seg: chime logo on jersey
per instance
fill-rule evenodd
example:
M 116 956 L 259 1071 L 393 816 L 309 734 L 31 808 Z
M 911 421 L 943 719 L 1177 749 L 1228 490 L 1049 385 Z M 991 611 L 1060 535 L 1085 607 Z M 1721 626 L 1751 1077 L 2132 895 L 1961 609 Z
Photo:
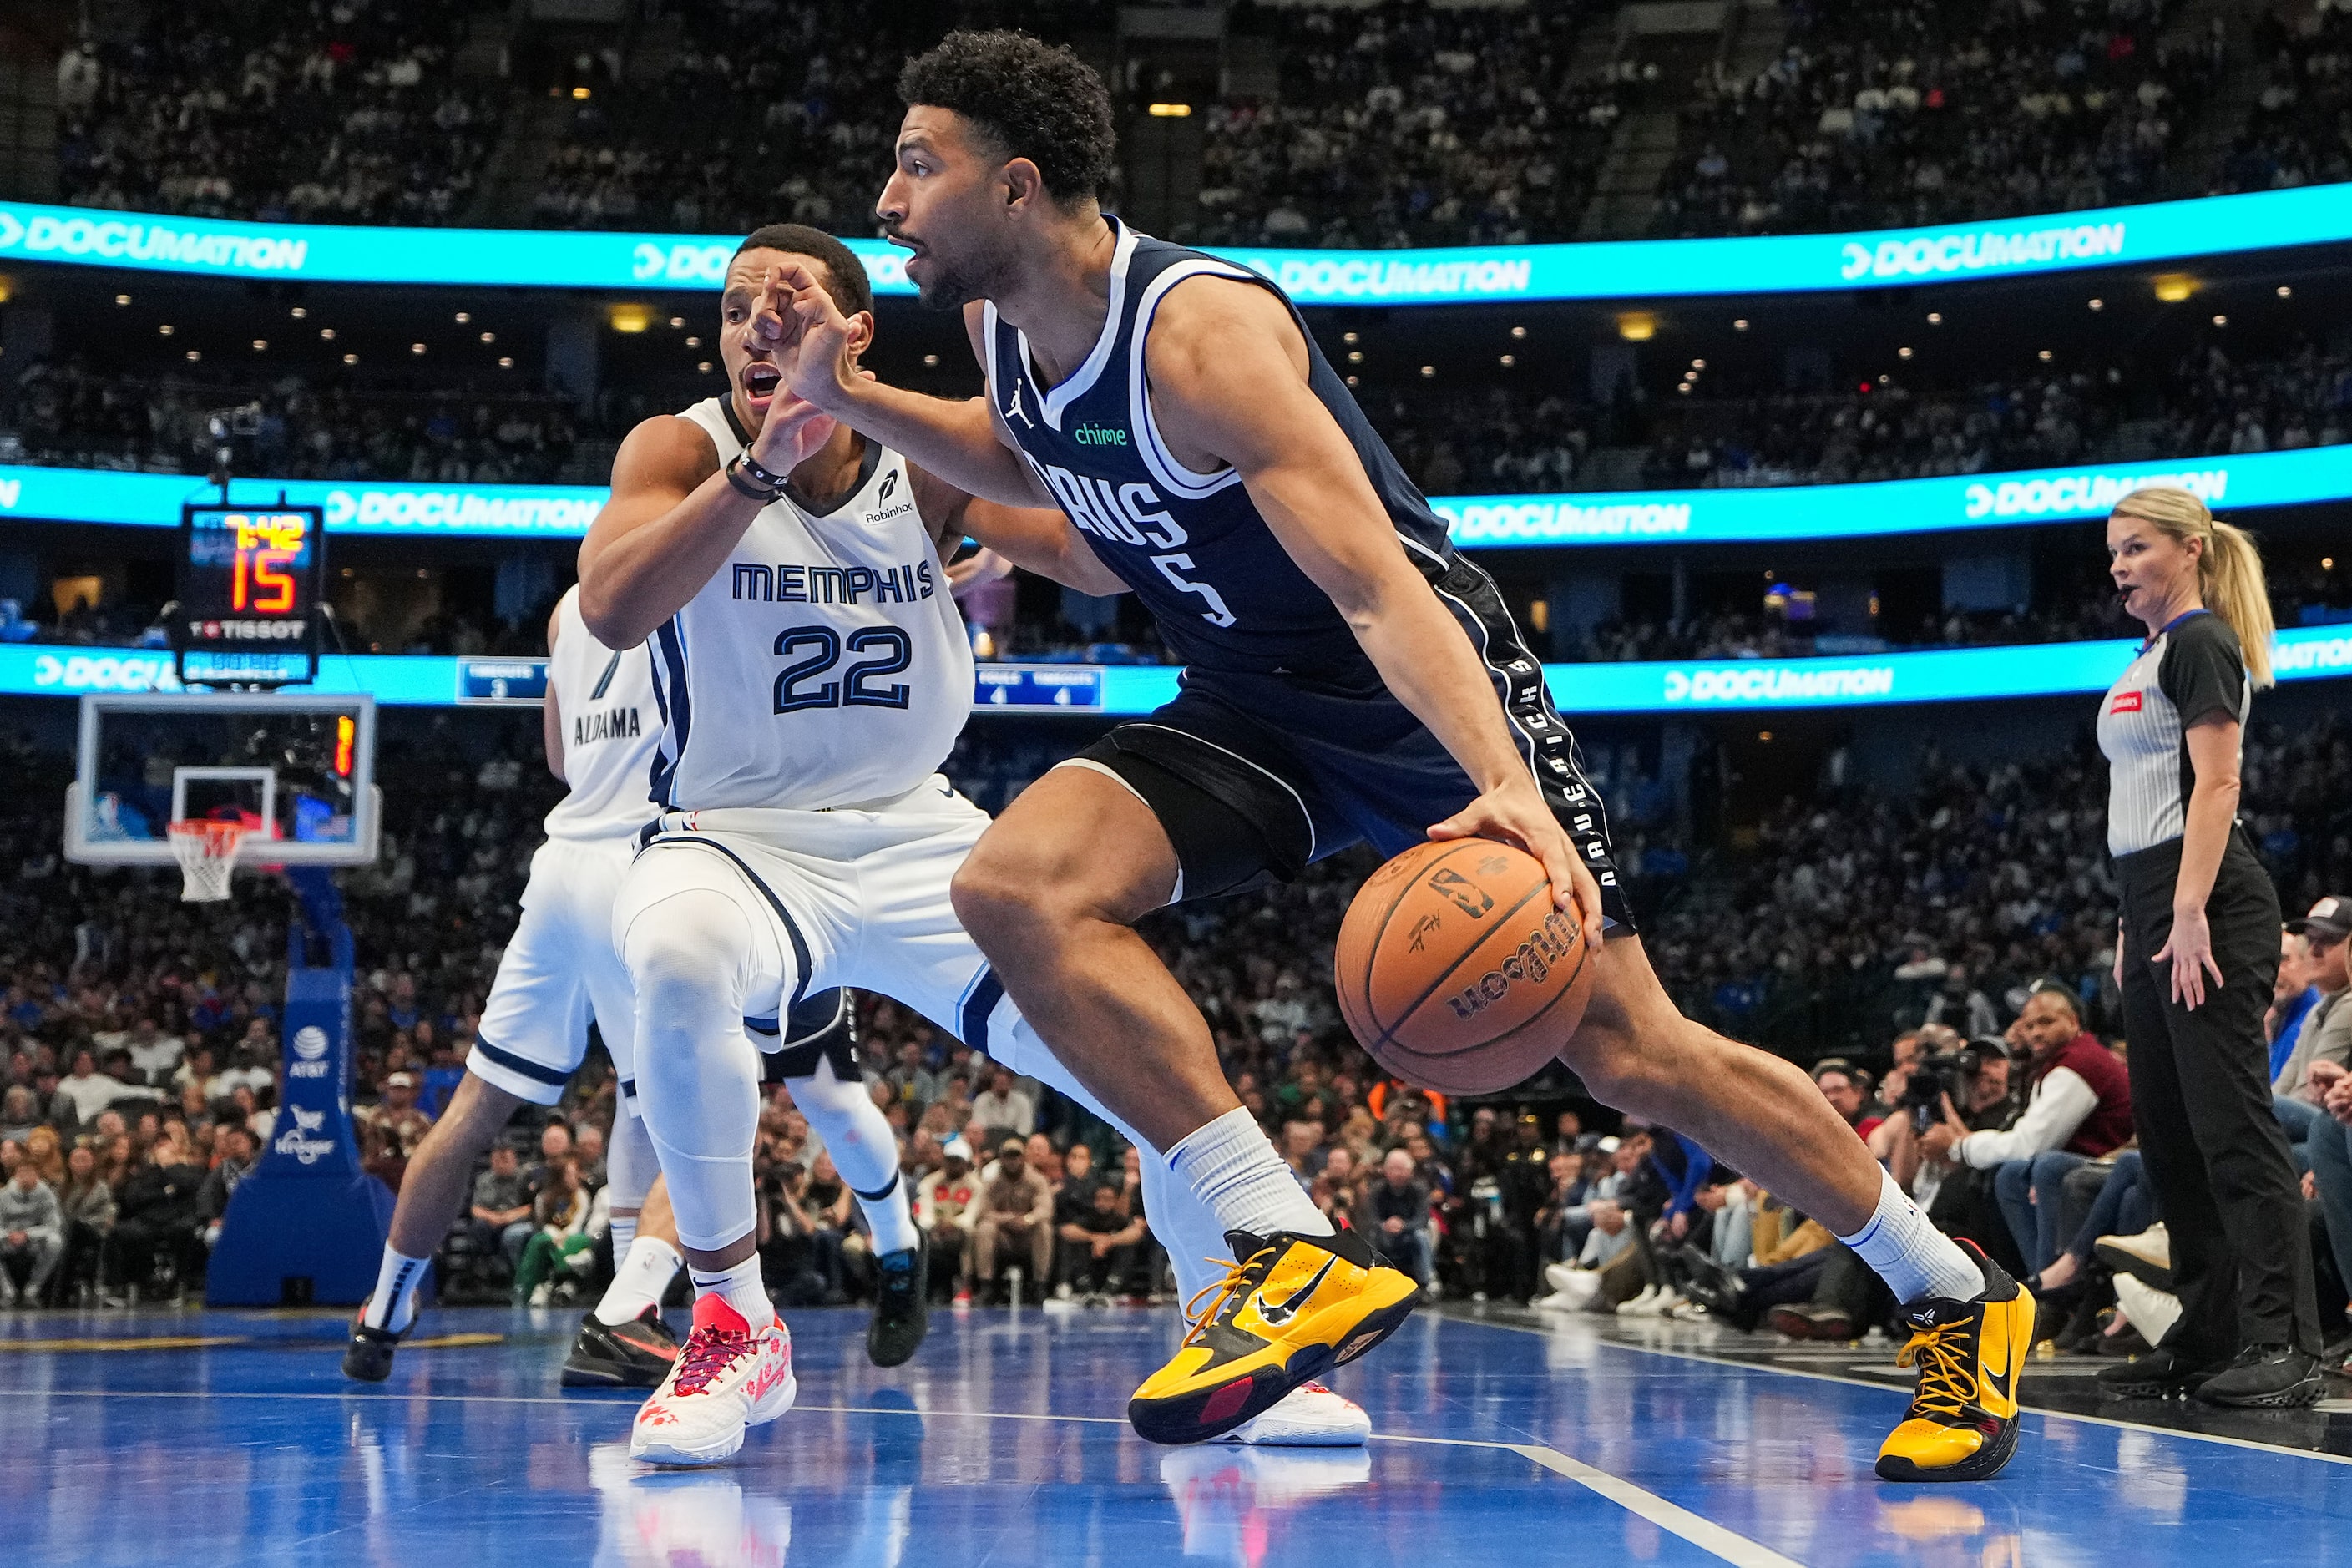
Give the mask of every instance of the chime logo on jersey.
M 638 709 L 634 704 L 585 711 L 574 716 L 572 744 L 576 747 L 614 739 L 635 740 L 641 736 L 641 720 Z

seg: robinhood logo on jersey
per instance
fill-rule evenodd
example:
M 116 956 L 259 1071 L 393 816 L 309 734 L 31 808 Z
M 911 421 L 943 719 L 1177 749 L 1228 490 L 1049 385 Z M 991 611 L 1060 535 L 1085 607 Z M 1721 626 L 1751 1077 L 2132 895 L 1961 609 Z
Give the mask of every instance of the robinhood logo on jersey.
M 2085 473 L 2008 480 L 1994 484 L 1973 482 L 1966 487 L 1965 516 L 1972 519 L 2107 513 L 2126 493 L 2152 484 L 2187 489 L 2210 507 L 2221 504 L 2225 498 L 2229 476 L 2227 468 L 2167 474 Z
M 1779 665 L 1667 670 L 1663 682 L 1663 700 L 1669 704 L 1799 703 L 1891 697 L 1896 670 L 1890 665 L 1812 671 Z
M 1841 279 L 1851 281 L 1864 278 L 1890 279 L 2045 266 L 2063 261 L 2095 260 L 2120 256 L 2125 245 L 2126 225 L 2121 221 L 2027 230 L 1975 230 L 1880 241 L 1874 247 L 1850 241 L 1842 246 Z
M 299 272 L 307 260 L 309 241 L 232 232 L 162 222 L 37 216 L 28 221 L 0 209 L 0 250 L 33 257 L 56 256 L 147 263 L 219 270 L 261 272 Z
M 1465 258 L 1437 261 L 1394 258 L 1322 259 L 1299 257 L 1276 260 L 1259 255 L 1241 258 L 1246 266 L 1275 281 L 1286 294 L 1302 302 L 1367 299 L 1421 300 L 1525 295 L 1530 287 L 1533 260 L 1525 258 Z
M 328 492 L 323 505 L 329 528 L 436 531 L 457 532 L 527 533 L 575 536 L 584 534 L 602 507 L 602 500 L 590 497 L 508 497 L 493 491 L 467 490 L 352 489 L 340 488 Z
M 1674 537 L 1688 533 L 1692 525 L 1692 506 L 1687 503 L 1616 503 L 1586 507 L 1569 500 L 1546 498 L 1478 502 L 1433 501 L 1433 508 L 1447 521 L 1454 541 L 1463 545 L 1496 544 L 1517 542 L 1549 542 L 1570 539 Z

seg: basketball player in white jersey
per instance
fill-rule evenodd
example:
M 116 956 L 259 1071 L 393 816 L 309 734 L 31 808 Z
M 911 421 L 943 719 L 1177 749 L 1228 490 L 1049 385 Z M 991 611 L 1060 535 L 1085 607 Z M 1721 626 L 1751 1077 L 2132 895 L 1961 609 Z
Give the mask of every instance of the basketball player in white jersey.
M 756 230 L 731 261 L 720 306 L 729 394 L 635 428 L 616 455 L 612 498 L 581 552 L 583 614 L 604 637 L 649 641 L 664 727 L 651 773 L 655 809 L 614 911 L 614 937 L 637 993 L 638 1099 L 669 1183 L 680 1240 L 698 1294 L 694 1327 L 671 1373 L 636 1417 L 631 1455 L 670 1466 L 719 1463 L 740 1449 L 747 1427 L 782 1415 L 794 1397 L 789 1337 L 760 1282 L 750 1173 L 757 1115 L 755 1030 L 816 988 L 852 985 L 894 996 L 991 1057 L 1100 1109 L 1028 1031 L 952 911 L 949 883 L 989 819 L 937 773 L 971 710 L 973 664 L 942 563 L 965 532 L 1016 563 L 1090 592 L 1115 585 L 1055 514 L 980 503 L 780 393 L 781 370 L 748 332 L 754 313 L 777 309 L 782 265 L 803 262 L 821 273 L 865 347 L 873 328 L 865 268 L 839 240 L 798 225 Z M 1166 1162 L 1147 1152 L 1145 1205 L 1188 1287 L 1209 1286 L 1207 1258 L 1229 1249 L 1209 1207 L 1169 1179 Z M 1370 1426 L 1360 1409 L 1321 1389 L 1266 1412 L 1269 1440 L 1361 1442 Z M 898 1178 L 895 1142 L 885 1128 L 871 1143 L 829 1141 L 835 1163 L 853 1189 L 885 1190 Z M 905 1246 L 916 1300 L 922 1300 L 922 1249 L 909 1216 L 902 1233 L 876 1221 L 875 1252 Z
M 517 930 L 505 950 L 458 1089 L 405 1169 L 375 1289 L 355 1321 L 343 1364 L 347 1377 L 378 1383 L 389 1374 L 395 1346 L 415 1321 L 414 1290 L 466 1197 L 473 1169 L 522 1103 L 554 1106 L 585 1054 L 589 1019 L 594 1017 L 625 1086 L 632 1076 L 635 1007 L 627 974 L 611 948 L 610 921 L 613 901 L 648 812 L 644 792 L 652 739 L 658 727 L 647 658 L 641 647 L 620 651 L 599 643 L 581 620 L 576 588 L 563 595 L 547 627 L 551 655 L 542 721 L 548 766 L 569 791 L 545 820 L 548 839 L 534 855 Z M 651 1385 L 670 1368 L 677 1342 L 659 1316 L 658 1302 L 680 1264 L 650 1140 L 623 1094 L 606 1150 L 615 1277 L 604 1298 L 584 1321 L 564 1367 L 564 1383 L 578 1385 Z

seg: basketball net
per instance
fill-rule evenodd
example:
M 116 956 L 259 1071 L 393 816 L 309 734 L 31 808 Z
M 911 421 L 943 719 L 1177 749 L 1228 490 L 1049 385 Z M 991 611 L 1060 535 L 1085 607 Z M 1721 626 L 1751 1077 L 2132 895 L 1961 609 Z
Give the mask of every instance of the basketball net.
M 232 877 L 247 829 L 242 823 L 201 819 L 182 819 L 167 825 L 172 850 L 184 874 L 183 901 L 223 901 L 231 899 Z

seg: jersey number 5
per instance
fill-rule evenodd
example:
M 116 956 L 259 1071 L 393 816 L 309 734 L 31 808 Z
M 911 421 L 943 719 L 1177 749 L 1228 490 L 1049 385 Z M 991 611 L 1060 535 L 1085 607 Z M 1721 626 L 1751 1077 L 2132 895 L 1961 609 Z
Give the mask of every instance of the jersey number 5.
M 1165 579 L 1181 592 L 1201 596 L 1209 607 L 1202 613 L 1203 619 L 1221 628 L 1233 626 L 1236 620 L 1216 588 L 1205 583 L 1193 581 L 1181 575 L 1179 572 L 1193 570 L 1193 562 L 1189 553 L 1163 553 L 1151 556 L 1152 563 Z
M 911 663 L 911 645 L 906 632 L 895 627 L 863 627 L 849 633 L 845 640 L 833 628 L 817 625 L 787 629 L 777 637 L 773 652 L 783 658 L 804 653 L 777 675 L 774 689 L 774 712 L 780 714 L 815 709 L 869 707 L 904 710 L 909 706 L 909 688 L 901 682 L 876 688 L 868 681 L 907 670 Z M 804 689 L 800 683 L 831 672 L 841 661 L 845 647 L 849 654 L 872 656 L 851 661 L 839 679 Z

